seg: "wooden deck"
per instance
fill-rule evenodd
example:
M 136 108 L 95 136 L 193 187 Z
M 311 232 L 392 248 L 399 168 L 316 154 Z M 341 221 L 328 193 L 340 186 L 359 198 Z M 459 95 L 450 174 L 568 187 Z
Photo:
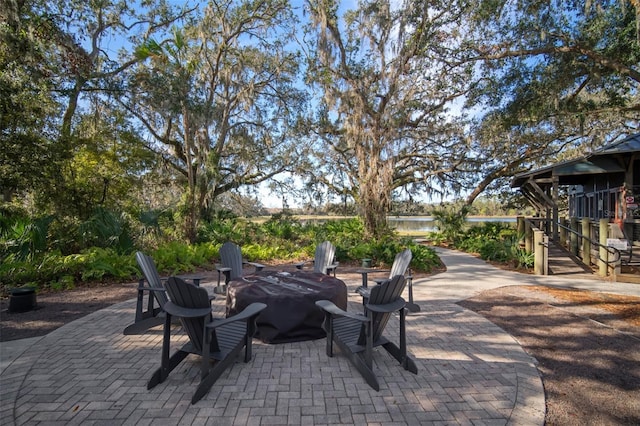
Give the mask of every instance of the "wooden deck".
M 580 275 L 592 277 L 594 275 L 593 271 L 581 262 L 581 260 L 572 254 L 562 246 L 550 240 L 549 245 L 548 257 L 549 275 Z
M 554 242 L 550 242 L 549 247 L 549 275 L 570 275 L 579 278 L 597 278 L 597 268 L 595 271 L 583 264 L 581 260 L 572 254 L 562 246 Z M 616 282 L 636 283 L 640 284 L 640 247 L 634 248 L 634 251 L 631 263 L 635 267 L 627 272 L 628 268 L 624 268 L 623 273 L 616 276 Z

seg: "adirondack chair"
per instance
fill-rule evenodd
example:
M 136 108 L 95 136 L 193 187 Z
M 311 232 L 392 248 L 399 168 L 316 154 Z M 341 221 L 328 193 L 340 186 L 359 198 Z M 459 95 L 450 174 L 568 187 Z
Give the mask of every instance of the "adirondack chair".
M 265 266 L 258 263 L 245 261 L 242 257 L 241 248 L 233 242 L 225 242 L 220 249 L 220 257 L 221 263 L 216 265 L 216 268 L 218 272 L 218 281 L 214 292 L 218 294 L 226 294 L 226 287 L 231 280 L 242 276 L 243 266 L 247 264 L 255 267 L 256 272 L 262 270 Z M 225 282 L 223 286 L 221 283 L 221 275 L 225 274 Z
M 227 319 L 213 319 L 207 291 L 176 277 L 170 277 L 164 285 L 170 300 L 164 305 L 165 315 L 161 365 L 153 374 L 146 388 L 151 389 L 165 380 L 173 369 L 191 353 L 201 355 L 201 380 L 190 402 L 194 404 L 202 398 L 224 371 L 235 362 L 243 347 L 245 348 L 244 363 L 251 361 L 252 339 L 256 329 L 255 321 L 258 314 L 267 306 L 262 303 L 252 303 L 239 313 Z M 171 326 L 172 316 L 178 317 L 189 338 L 189 342 L 169 357 L 170 348 Z
M 123 334 L 128 335 L 139 334 L 155 326 L 162 325 L 164 320 L 163 307 L 168 300 L 163 285 L 164 279 L 159 276 L 155 263 L 151 257 L 141 252 L 136 252 L 136 259 L 144 277 L 139 280 L 139 285 L 137 291 L 137 298 L 135 319 L 134 323 L 125 328 Z M 192 278 L 195 285 L 199 285 L 200 278 Z M 146 311 L 144 300 L 145 294 L 147 296 Z
M 329 357 L 333 357 L 333 341 L 337 344 L 342 353 L 346 355 L 370 386 L 379 392 L 379 383 L 373 371 L 372 357 L 374 347 L 382 346 L 386 350 L 397 360 L 404 369 L 417 375 L 417 367 L 414 361 L 406 353 L 405 301 L 401 296 L 405 286 L 405 277 L 396 274 L 392 279 L 372 288 L 366 306 L 366 315 L 351 313 L 344 311 L 331 302 L 326 300 L 317 301 L 316 305 L 325 311 L 325 321 L 323 326 L 327 334 L 326 341 L 326 352 Z M 382 336 L 384 330 L 393 312 L 399 312 L 400 318 L 400 326 L 399 346 Z
M 332 271 L 335 278 L 338 263 L 334 261 L 335 251 L 335 247 L 330 241 L 324 241 L 322 244 L 317 245 L 313 262 L 314 268 L 314 272 L 318 272 L 329 275 L 330 275 Z M 295 264 L 296 268 L 301 270 L 307 262 L 303 262 Z
M 366 303 L 366 299 L 369 297 L 370 289 L 368 286 L 368 274 L 373 273 L 389 272 L 388 277 L 378 277 L 372 278 L 372 281 L 379 285 L 389 280 L 396 275 L 403 275 L 407 282 L 409 297 L 409 301 L 407 304 L 407 309 L 412 312 L 420 312 L 420 307 L 413 302 L 412 279 L 409 267 L 412 257 L 412 253 L 410 249 L 405 249 L 405 250 L 395 255 L 394 261 L 390 270 L 370 269 L 363 269 L 358 271 L 362 277 L 362 285 L 356 289 L 356 292 L 363 297 L 363 303 Z

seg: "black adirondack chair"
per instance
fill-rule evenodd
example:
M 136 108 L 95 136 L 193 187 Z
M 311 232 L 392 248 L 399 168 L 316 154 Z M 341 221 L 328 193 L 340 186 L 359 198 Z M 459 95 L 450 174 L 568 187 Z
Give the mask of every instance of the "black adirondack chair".
M 338 263 L 334 261 L 335 251 L 335 247 L 330 241 L 325 241 L 318 245 L 317 245 L 313 262 L 314 268 L 314 272 L 318 272 L 329 275 L 332 273 L 335 278 Z M 302 269 L 307 262 L 296 263 L 295 265 L 297 269 Z
M 228 367 L 233 364 L 243 348 L 245 348 L 244 363 L 251 361 L 252 339 L 256 329 L 255 321 L 257 316 L 267 306 L 262 303 L 253 303 L 235 316 L 224 319 L 212 319 L 209 297 L 206 290 L 176 277 L 170 277 L 165 284 L 169 300 L 164 306 L 166 314 L 162 350 L 161 367 L 153 373 L 147 387 L 150 389 L 163 382 L 174 368 L 191 353 L 201 355 L 201 380 L 190 402 L 194 404 L 208 392 L 213 384 Z M 178 317 L 189 338 L 189 342 L 169 357 L 172 316 Z
M 216 268 L 218 272 L 218 280 L 217 285 L 214 290 L 215 293 L 220 294 L 226 294 L 226 287 L 231 280 L 242 276 L 243 265 L 250 265 L 254 267 L 257 272 L 261 270 L 266 266 L 261 264 L 253 262 L 249 262 L 243 259 L 240 247 L 232 242 L 225 242 L 220 249 L 220 257 L 221 263 L 216 265 Z M 221 283 L 221 275 L 225 274 L 225 282 L 223 286 Z
M 405 370 L 417 374 L 417 367 L 414 361 L 407 355 L 406 345 L 405 308 L 405 300 L 400 296 L 405 286 L 404 276 L 396 275 L 392 279 L 372 288 L 366 306 L 366 315 L 351 313 L 344 311 L 331 302 L 326 300 L 317 301 L 316 305 L 325 311 L 325 321 L 323 326 L 327 334 L 326 341 L 326 352 L 329 357 L 333 357 L 333 342 L 337 344 L 342 353 L 346 355 L 370 386 L 379 392 L 379 383 L 373 371 L 373 348 L 381 346 L 395 358 Z M 384 330 L 393 312 L 398 312 L 400 317 L 400 325 L 399 346 L 382 336 Z
M 394 261 L 390 270 L 370 269 L 363 269 L 358 271 L 362 277 L 362 285 L 356 289 L 357 293 L 363 296 L 363 302 L 366 303 L 368 297 L 371 289 L 368 286 L 369 274 L 374 273 L 389 272 L 388 276 L 384 277 L 375 277 L 371 279 L 378 285 L 390 280 L 393 276 L 400 275 L 404 276 L 407 283 L 409 300 L 407 304 L 407 309 L 412 312 L 420 312 L 420 307 L 413 302 L 412 277 L 410 273 L 409 265 L 412 259 L 412 253 L 410 249 L 406 249 L 403 251 L 396 254 Z
M 141 252 L 136 252 L 136 259 L 144 277 L 139 280 L 139 285 L 137 291 L 137 298 L 136 311 L 134 323 L 126 327 L 123 333 L 127 335 L 139 334 L 155 326 L 163 324 L 164 318 L 163 308 L 166 302 L 168 301 L 163 283 L 166 279 L 161 278 L 158 273 L 155 263 L 151 257 Z M 199 285 L 200 278 L 192 278 L 195 285 Z M 145 294 L 147 298 L 146 308 L 144 302 Z M 211 295 L 211 300 L 215 297 Z

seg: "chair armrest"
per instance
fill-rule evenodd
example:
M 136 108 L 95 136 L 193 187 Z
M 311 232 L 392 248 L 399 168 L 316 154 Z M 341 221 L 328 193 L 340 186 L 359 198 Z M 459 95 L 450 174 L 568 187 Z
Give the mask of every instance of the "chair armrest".
M 199 287 L 201 282 L 204 278 L 200 276 L 189 276 L 177 275 L 176 277 L 181 279 L 185 281 L 191 281 L 195 286 Z M 166 278 L 162 280 L 164 281 L 163 282 L 167 280 L 167 278 Z
M 370 288 L 361 286 L 357 288 L 355 292 L 360 295 L 364 298 L 369 298 L 370 294 Z
M 256 271 L 258 271 L 262 270 L 265 266 L 265 265 L 259 263 L 246 261 L 243 260 L 243 264 L 247 264 L 252 266 L 256 268 Z
M 334 315 L 346 317 L 362 322 L 368 322 L 369 320 L 367 317 L 360 314 L 354 314 L 343 310 L 336 306 L 333 302 L 326 300 L 320 300 L 315 302 L 316 306 L 317 306 L 329 314 Z
M 386 313 L 398 311 L 405 307 L 406 303 L 402 297 L 400 297 L 394 301 L 390 303 L 381 305 L 371 304 L 366 304 L 367 310 L 375 312 Z
M 263 303 L 256 302 L 252 303 L 239 313 L 231 317 L 223 319 L 215 319 L 205 326 L 208 328 L 213 329 L 233 322 L 244 321 L 258 314 L 268 306 Z
M 232 270 L 233 269 L 229 267 L 225 267 L 221 265 L 216 265 L 216 270 L 219 272 L 228 272 Z
M 373 278 L 372 281 L 373 281 L 378 285 L 380 285 L 391 280 L 388 278 Z
M 159 292 L 165 292 L 167 291 L 163 288 L 152 287 L 144 286 L 139 286 L 137 290 L 140 291 Z
M 173 302 L 169 301 L 164 304 L 163 310 L 169 314 L 175 316 L 185 318 L 195 318 L 207 316 L 211 313 L 211 308 L 187 308 L 176 305 Z
M 303 268 L 305 264 L 309 263 L 309 261 L 307 261 L 303 262 L 296 263 L 293 265 L 297 268 L 295 269 L 301 269 Z
M 355 271 L 358 273 L 388 273 L 392 270 L 382 269 L 378 269 L 373 268 L 369 269 L 362 269 Z

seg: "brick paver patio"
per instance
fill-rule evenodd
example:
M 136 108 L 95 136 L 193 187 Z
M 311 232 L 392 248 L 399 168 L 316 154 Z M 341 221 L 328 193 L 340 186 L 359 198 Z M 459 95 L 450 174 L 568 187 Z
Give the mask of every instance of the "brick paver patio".
M 543 425 L 545 402 L 541 379 L 532 360 L 512 337 L 482 317 L 455 304 L 459 300 L 484 289 L 515 284 L 536 284 L 553 282 L 553 278 L 526 276 L 501 271 L 467 255 L 443 250 L 441 255 L 448 268 L 448 272 L 415 281 L 414 296 L 422 311 L 407 316 L 408 349 L 418 364 L 418 375 L 405 371 L 383 349 L 374 350 L 374 367 L 381 385 L 380 392 L 373 391 L 339 351 L 332 359 L 325 355 L 324 339 L 270 346 L 254 339 L 253 358 L 247 365 L 239 361 L 224 373 L 200 402 L 191 406 L 190 399 L 199 379 L 199 357 L 191 356 L 172 372 L 166 381 L 151 390 L 146 390 L 146 382 L 159 364 L 162 335 L 160 327 L 138 336 L 124 336 L 121 331 L 133 320 L 135 304 L 132 300 L 102 310 L 66 325 L 37 340 L 13 361 L 8 361 L 0 376 L 0 423 L 4 425 L 113 424 L 298 425 L 408 424 L 413 425 L 467 424 L 472 425 Z M 353 291 L 360 283 L 356 278 L 348 281 L 350 310 L 361 309 L 360 298 Z M 397 340 L 397 318 L 387 326 L 387 336 Z M 224 315 L 224 299 L 220 297 L 213 302 L 218 315 Z

